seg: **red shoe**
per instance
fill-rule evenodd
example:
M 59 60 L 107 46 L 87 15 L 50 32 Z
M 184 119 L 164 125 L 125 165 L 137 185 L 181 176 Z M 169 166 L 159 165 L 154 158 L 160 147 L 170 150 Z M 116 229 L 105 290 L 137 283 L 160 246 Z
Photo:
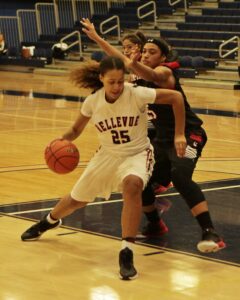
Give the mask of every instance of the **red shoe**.
M 154 193 L 157 194 L 159 194 L 165 192 L 172 187 L 173 187 L 173 184 L 170 182 L 167 186 L 159 185 L 154 189 Z
M 167 226 L 161 218 L 160 221 L 156 223 L 150 222 L 147 223 L 146 227 L 144 227 L 142 231 L 142 235 L 149 237 L 158 237 L 163 235 L 169 231 L 169 230 Z
M 226 245 L 222 238 L 211 228 L 210 228 L 203 231 L 202 239 L 197 245 L 198 250 L 203 253 L 216 252 L 226 247 Z

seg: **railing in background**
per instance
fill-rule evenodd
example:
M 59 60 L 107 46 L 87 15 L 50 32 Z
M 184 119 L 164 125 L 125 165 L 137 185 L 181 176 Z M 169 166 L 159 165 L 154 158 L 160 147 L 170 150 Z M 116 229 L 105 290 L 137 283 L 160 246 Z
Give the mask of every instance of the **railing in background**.
M 58 12 L 57 5 L 53 3 L 37 3 L 35 4 L 36 16 L 37 24 L 38 36 L 43 35 L 55 35 L 59 26 L 59 17 Z
M 0 16 L 0 32 L 3 33 L 4 36 L 8 47 L 14 47 L 19 48 L 20 44 L 19 35 L 18 25 L 18 21 L 17 17 L 7 16 Z
M 125 7 L 126 1 L 124 0 L 53 0 L 53 3 L 35 3 L 35 10 L 19 10 L 17 13 L 17 17 L 0 17 L 0 29 L 6 38 L 6 41 L 10 47 L 20 47 L 20 42 L 25 41 L 34 42 L 42 35 L 55 35 L 60 27 L 67 28 L 73 28 L 75 22 L 80 20 L 83 17 L 91 18 L 95 14 L 103 15 L 108 13 L 110 7 Z M 153 13 L 155 22 L 156 20 L 156 6 L 154 1 L 150 1 L 151 4 L 144 4 L 142 7 L 153 5 L 154 9 L 146 14 L 141 14 L 141 7 L 138 11 L 141 19 Z M 118 39 L 119 37 L 118 24 L 116 28 L 118 31 Z M 109 28 L 107 32 L 109 32 L 114 29 Z
M 18 27 L 19 33 L 19 37 L 20 43 L 24 41 L 25 42 L 37 42 L 38 38 L 38 34 L 36 16 L 36 12 L 35 10 L 31 10 L 25 9 L 23 10 L 17 10 Z
M 149 1 L 151 2 L 148 2 L 144 4 L 137 8 L 137 15 L 139 19 L 143 19 L 148 16 L 151 15 L 153 15 L 154 21 L 154 28 L 157 28 L 157 20 L 156 7 L 156 3 L 153 1 Z M 149 6 L 152 6 L 153 7 L 152 10 L 149 11 L 143 14 L 141 14 L 141 11 L 147 7 Z
M 184 11 L 186 15 L 188 12 L 188 7 L 187 0 L 174 0 L 176 1 L 169 0 L 168 2 L 170 6 L 173 6 L 183 1 L 184 3 Z
M 117 29 L 117 35 L 118 41 L 119 43 L 121 39 L 121 35 L 120 22 L 119 17 L 116 15 L 113 16 L 107 19 L 100 23 L 99 28 L 101 34 L 105 34 L 110 32 L 116 29 Z M 116 19 L 116 25 L 114 25 L 110 27 L 109 27 L 105 30 L 103 30 L 103 26 L 108 23 L 112 21 L 113 20 Z
M 233 36 L 233 37 L 224 42 L 220 44 L 219 49 L 219 54 L 220 58 L 225 58 L 229 56 L 231 54 L 237 52 L 238 69 L 240 66 L 240 37 L 238 36 Z M 229 50 L 224 50 L 223 47 L 232 42 L 234 42 L 238 45 L 233 49 Z M 224 52 L 226 53 L 223 53 Z
M 125 4 L 125 0 L 97 0 L 53 0 L 53 2 L 56 6 L 58 11 L 59 21 L 59 26 L 62 28 L 69 28 L 73 27 L 75 23 L 83 18 L 87 18 L 91 19 L 92 15 L 104 15 L 108 13 L 110 7 L 123 7 Z
M 75 31 L 67 35 L 60 40 L 60 44 L 66 41 L 70 38 L 74 36 L 77 36 L 77 40 L 71 43 L 72 44 L 67 44 L 68 46 L 66 50 L 73 48 L 76 45 L 78 45 L 79 51 L 79 60 L 83 61 L 82 51 L 82 47 L 81 36 L 79 31 Z

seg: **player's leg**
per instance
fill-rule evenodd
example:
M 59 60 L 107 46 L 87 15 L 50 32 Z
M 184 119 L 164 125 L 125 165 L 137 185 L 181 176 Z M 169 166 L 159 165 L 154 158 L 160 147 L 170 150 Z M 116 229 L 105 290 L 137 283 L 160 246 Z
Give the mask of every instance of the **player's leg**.
M 119 167 L 119 177 L 122 178 L 122 182 L 123 206 L 121 219 L 122 229 L 122 249 L 119 254 L 120 278 L 124 280 L 133 279 L 137 277 L 137 272 L 134 266 L 133 257 L 133 247 L 140 223 L 142 211 L 142 194 L 143 188 L 146 184 L 152 172 L 154 161 L 152 148 L 151 148 L 135 156 L 127 158 Z
M 101 195 L 105 192 L 102 187 L 101 180 L 104 180 L 104 171 L 109 164 L 109 161 L 107 161 L 107 156 L 103 153 L 99 151 L 93 158 L 90 162 L 87 167 L 84 171 L 81 176 L 72 189 L 71 194 L 64 197 L 58 202 L 51 212 L 40 221 L 32 226 L 26 231 L 22 234 L 21 239 L 25 241 L 37 240 L 44 232 L 50 229 L 56 228 L 61 225 L 61 219 L 69 215 L 74 212 L 74 211 L 87 205 L 88 202 L 92 202 L 96 196 Z M 85 201 L 81 201 L 82 198 Z M 94 181 L 94 185 L 92 184 Z
M 130 175 L 123 179 L 123 197 L 124 201 L 123 205 L 121 222 L 122 224 L 122 234 L 123 238 L 130 237 L 135 237 L 137 233 L 139 225 L 141 218 L 142 204 L 141 197 L 143 186 L 142 179 L 134 175 Z
M 201 135 L 191 134 L 187 138 L 188 145 L 186 151 L 185 157 L 181 158 L 177 157 L 174 148 L 169 152 L 169 156 L 171 160 L 172 164 L 172 180 L 175 187 L 187 203 L 193 215 L 198 222 L 202 230 L 202 240 L 198 243 L 197 247 L 199 251 L 204 252 L 215 252 L 225 247 L 225 244 L 220 236 L 216 232 L 213 224 L 205 197 L 198 184 L 192 180 L 192 176 L 198 159 L 201 153 L 202 149 L 205 144 L 204 139 L 201 143 Z
M 143 204 L 143 211 L 147 220 L 147 225 L 143 228 L 142 232 L 143 236 L 154 237 L 160 236 L 168 232 L 168 228 L 164 222 L 161 216 L 163 211 L 162 209 L 159 210 L 161 199 L 156 200 L 155 193 L 155 187 L 160 185 L 163 186 L 169 184 L 171 181 L 171 166 L 167 156 L 164 149 L 161 149 L 156 142 L 152 144 L 154 145 L 155 161 L 154 169 L 150 179 L 142 194 Z M 156 205 L 156 201 L 159 201 L 159 205 Z
M 28 229 L 21 235 L 21 239 L 24 241 L 31 241 L 39 239 L 42 234 L 48 230 L 58 228 L 62 223 L 61 219 L 69 215 L 75 211 L 75 210 L 83 207 L 86 206 L 87 202 L 82 202 L 74 200 L 70 195 L 67 195 L 62 198 L 56 205 L 50 213 L 37 223 L 33 225 Z
M 133 279 L 137 277 L 137 271 L 134 266 L 133 257 L 133 250 L 132 246 L 135 241 L 141 218 L 142 208 L 142 201 L 141 196 L 143 187 L 143 183 L 142 179 L 134 175 L 130 175 L 125 177 L 123 181 L 123 205 L 121 218 L 122 232 L 122 249 L 119 255 L 120 273 L 120 278 L 124 280 Z

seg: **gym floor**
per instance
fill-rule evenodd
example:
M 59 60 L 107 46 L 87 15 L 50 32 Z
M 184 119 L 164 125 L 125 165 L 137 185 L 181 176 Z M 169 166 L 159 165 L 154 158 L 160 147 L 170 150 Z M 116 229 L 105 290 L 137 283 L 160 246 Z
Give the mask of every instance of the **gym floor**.
M 49 211 L 60 197 L 69 192 L 71 188 L 84 169 L 98 145 L 93 126 L 89 125 L 76 143 L 80 151 L 80 162 L 77 169 L 66 175 L 58 175 L 50 171 L 45 164 L 43 154 L 46 145 L 52 140 L 60 136 L 74 121 L 81 106 L 82 101 L 89 91 L 79 90 L 71 85 L 67 77 L 51 76 L 14 72 L 0 72 L 0 137 L 3 142 L 0 152 L 0 179 L 1 183 L 0 198 L 0 255 L 2 259 L 0 267 L 1 286 L 0 299 L 6 300 L 13 299 L 48 299 L 133 300 L 137 299 L 152 300 L 164 299 L 171 300 L 200 299 L 219 300 L 238 299 L 240 255 L 239 251 L 240 199 L 240 131 L 239 125 L 240 91 L 196 88 L 183 86 L 191 105 L 203 120 L 209 139 L 194 175 L 194 179 L 200 184 L 207 198 L 211 214 L 218 232 L 224 237 L 227 247 L 218 253 L 210 254 L 201 254 L 195 247 L 201 236 L 201 232 L 184 201 L 173 188 L 158 197 L 159 204 L 166 209 L 162 216 L 169 228 L 169 233 L 157 239 L 139 239 L 135 247 L 135 262 L 140 277 L 130 283 L 118 280 L 118 253 L 121 245 L 120 238 L 120 219 L 122 199 L 120 194 L 113 193 L 111 200 L 97 199 L 94 203 L 64 219 L 63 226 L 59 229 L 48 232 L 35 242 L 21 242 L 20 234 Z M 141 226 L 145 224 L 144 216 Z

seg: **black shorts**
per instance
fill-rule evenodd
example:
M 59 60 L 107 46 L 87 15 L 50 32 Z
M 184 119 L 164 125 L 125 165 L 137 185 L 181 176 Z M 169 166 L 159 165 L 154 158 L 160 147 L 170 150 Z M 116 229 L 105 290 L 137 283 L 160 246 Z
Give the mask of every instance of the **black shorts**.
M 190 173 L 187 174 L 192 174 L 196 166 L 198 159 L 201 155 L 203 148 L 207 141 L 207 136 L 204 129 L 200 128 L 200 129 L 192 131 L 186 134 L 187 146 L 185 156 L 184 158 L 180 158 L 177 156 L 175 148 L 171 146 L 162 145 L 160 140 L 154 139 L 152 142 L 154 148 L 155 160 L 156 162 L 154 168 L 153 174 L 151 180 L 152 184 L 154 182 L 166 186 L 172 181 L 171 176 L 172 169 L 175 168 L 182 170 L 187 168 Z

